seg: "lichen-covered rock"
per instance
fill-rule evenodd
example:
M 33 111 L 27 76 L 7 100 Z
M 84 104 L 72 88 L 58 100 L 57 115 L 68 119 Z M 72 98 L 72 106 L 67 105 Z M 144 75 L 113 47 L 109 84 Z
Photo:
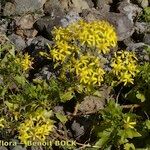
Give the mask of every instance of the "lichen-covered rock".
M 43 9 L 42 8 L 44 4 L 46 1 L 47 0 L 14 0 L 14 3 L 16 7 L 15 12 L 15 14 L 22 15 L 20 14 L 24 14 L 30 12 L 42 11 Z
M 7 2 L 5 5 L 3 12 L 3 15 L 6 16 L 10 16 L 15 14 L 15 10 L 16 8 L 14 4 L 10 2 Z

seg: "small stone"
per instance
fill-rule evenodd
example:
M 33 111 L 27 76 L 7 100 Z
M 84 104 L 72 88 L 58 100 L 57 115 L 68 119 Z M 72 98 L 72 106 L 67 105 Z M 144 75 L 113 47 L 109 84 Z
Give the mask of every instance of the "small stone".
M 26 15 L 21 17 L 17 17 L 15 18 L 16 22 L 16 25 L 20 27 L 22 29 L 31 29 L 33 26 L 35 20 L 34 19 L 33 15 L 29 14 Z
M 145 33 L 143 34 L 148 33 L 150 32 L 150 24 L 146 22 L 136 22 L 135 25 L 135 29 L 137 33 L 141 34 Z
M 81 19 L 81 18 L 77 12 L 71 11 L 65 16 L 65 17 L 60 20 L 62 26 L 65 27 L 72 23 L 74 23 Z
M 79 13 L 83 12 L 81 11 L 85 9 L 89 9 L 89 5 L 88 5 L 87 1 L 83 0 L 72 0 L 72 5 L 70 6 L 74 9 L 73 10 Z
M 149 5 L 149 0 L 136 0 L 139 5 L 143 8 L 150 6 Z
M 3 12 L 4 17 L 5 16 L 9 16 L 14 15 L 15 11 L 15 5 L 13 3 L 9 2 L 8 1 L 5 5 Z
M 23 50 L 26 46 L 26 44 L 22 37 L 17 35 L 13 33 L 14 34 L 9 35 L 8 37 L 12 43 L 14 43 L 17 48 Z
M 145 34 L 144 37 L 143 42 L 146 44 L 150 45 L 150 34 Z
M 6 19 L 1 19 L 0 22 L 0 33 L 6 34 L 5 33 L 7 32 L 8 22 Z
M 21 146 L 22 145 L 18 145 L 16 146 L 11 150 L 28 150 L 26 148 Z
M 2 146 L 0 146 L 0 150 L 8 150 L 6 147 Z

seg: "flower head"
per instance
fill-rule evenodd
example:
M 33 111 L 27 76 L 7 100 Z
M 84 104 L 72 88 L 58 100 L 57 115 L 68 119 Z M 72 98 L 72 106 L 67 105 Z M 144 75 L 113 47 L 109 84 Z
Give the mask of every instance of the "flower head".
M 124 128 L 126 129 L 130 128 L 133 129 L 136 124 L 135 120 L 134 122 L 130 122 L 130 118 L 129 115 L 126 119 L 125 121 L 124 119 Z

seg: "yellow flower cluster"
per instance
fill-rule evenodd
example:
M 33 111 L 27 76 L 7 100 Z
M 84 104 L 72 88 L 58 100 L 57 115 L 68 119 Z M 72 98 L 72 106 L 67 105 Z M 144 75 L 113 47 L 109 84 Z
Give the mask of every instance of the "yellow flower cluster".
M 107 22 L 105 21 L 95 21 L 88 23 L 82 20 L 79 21 L 79 22 L 72 24 L 65 28 L 60 27 L 58 28 L 54 28 L 53 33 L 54 37 L 55 45 L 54 49 L 51 50 L 51 54 L 53 58 L 53 60 L 58 61 L 64 62 L 66 58 L 71 55 L 75 52 L 81 52 L 81 54 L 83 50 L 83 46 L 88 46 L 88 47 L 93 49 L 97 52 L 100 53 L 104 53 L 104 54 L 109 52 L 111 47 L 112 48 L 115 47 L 117 44 L 117 36 L 114 27 Z
M 107 22 L 105 21 L 95 21 L 88 23 L 85 22 L 81 20 L 82 21 L 79 21 L 78 25 L 74 25 L 74 27 L 75 37 L 80 41 L 81 45 L 85 45 L 91 48 L 97 48 L 98 52 L 100 53 L 104 53 L 104 54 L 109 52 L 111 47 L 112 48 L 115 47 L 117 44 L 117 36 L 115 30 L 115 28 Z
M 84 85 L 84 84 L 93 85 L 97 84 L 100 85 L 103 80 L 103 76 L 105 73 L 105 71 L 103 70 L 98 57 L 87 55 L 82 55 L 79 60 L 78 59 L 75 63 L 74 69 L 75 67 L 75 71 L 78 77 L 79 77 L 80 83 Z
M 54 28 L 53 32 L 55 45 L 51 48 L 50 53 L 56 66 L 59 64 L 63 65 L 62 66 L 62 73 L 61 75 L 64 79 L 66 71 L 76 75 L 79 80 L 80 84 L 95 85 L 100 85 L 103 80 L 103 76 L 105 72 L 102 67 L 102 60 L 98 58 L 99 53 L 100 55 L 105 54 L 109 52 L 111 48 L 115 47 L 117 44 L 117 36 L 115 30 L 115 28 L 107 22 L 105 21 L 96 21 L 90 22 L 88 23 L 82 20 L 79 21 L 73 24 L 71 24 L 65 28 L 61 27 L 57 28 Z
M 26 53 L 23 57 L 17 58 L 15 59 L 15 63 L 19 64 L 25 72 L 27 70 L 30 68 L 32 68 L 32 60 L 34 60 L 30 57 L 31 56 Z
M 54 125 L 52 124 L 54 123 L 50 118 L 51 114 L 52 113 L 45 110 L 37 110 L 36 112 L 31 115 L 30 114 L 28 119 L 27 119 L 22 123 L 20 125 L 18 129 L 19 133 L 19 138 L 22 143 L 25 144 L 30 141 L 43 142 L 46 140 L 46 136 L 48 136 L 53 130 Z
M 120 51 L 115 53 L 115 57 L 112 60 L 111 67 L 112 65 L 112 70 L 113 74 L 115 74 L 120 82 L 123 82 L 125 86 L 128 83 L 132 83 L 132 85 L 134 80 L 133 78 L 135 77 L 136 73 L 140 72 L 139 71 L 137 65 L 137 59 L 134 53 L 133 52 L 125 51 Z
M 22 66 L 24 71 L 29 70 L 27 69 L 31 68 L 32 62 L 32 60 L 30 56 L 31 55 L 25 54 L 23 60 L 21 62 Z

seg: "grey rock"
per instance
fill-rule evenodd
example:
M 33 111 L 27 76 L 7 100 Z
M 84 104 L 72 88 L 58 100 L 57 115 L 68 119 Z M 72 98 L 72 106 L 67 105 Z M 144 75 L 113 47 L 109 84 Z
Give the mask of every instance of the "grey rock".
M 150 32 L 150 23 L 142 22 L 136 22 L 135 25 L 135 31 L 140 34 L 145 33 L 143 34 Z
M 136 0 L 136 3 L 140 5 L 140 6 L 144 8 L 149 6 L 149 0 Z
M 47 0 L 37 0 L 39 1 L 35 0 L 14 0 L 14 3 L 16 7 L 15 13 L 19 15 L 24 14 L 30 12 L 37 12 L 38 11 L 39 12 L 43 10 L 42 8 L 44 4 L 46 1 Z
M 129 37 L 133 34 L 134 30 L 134 25 L 132 21 L 125 15 L 120 13 L 109 13 L 107 17 L 107 20 L 111 23 L 113 24 L 117 31 L 118 36 L 118 40 L 121 41 Z
M 14 150 L 28 150 L 26 148 L 21 146 L 22 145 L 18 145 L 13 148 L 11 149 Z
M 104 13 L 108 12 L 106 13 L 108 13 L 110 9 L 110 7 L 109 3 L 112 3 L 112 0 L 97 0 L 96 8 L 101 12 Z
M 150 45 L 150 34 L 145 34 L 144 37 L 143 42 L 146 44 Z
M 9 35 L 8 37 L 12 43 L 14 43 L 17 48 L 22 50 L 27 46 L 25 42 L 22 37 L 17 35 L 13 33 L 14 34 Z
M 6 147 L 2 146 L 0 146 L 0 150 L 8 150 Z
M 59 21 L 62 19 L 62 15 L 61 13 L 58 17 L 52 18 L 48 16 L 46 16 L 42 18 L 39 19 L 39 21 L 38 19 L 34 25 L 35 29 L 42 35 L 47 38 L 52 38 L 52 34 L 51 31 L 53 30 L 54 26 L 59 27 L 57 26 L 61 26 L 61 22 Z
M 48 40 L 48 39 L 45 38 L 41 36 L 38 36 L 36 37 L 32 39 L 31 38 L 29 43 L 29 41 L 26 43 L 30 44 L 28 45 L 31 49 L 33 52 L 34 53 L 35 53 L 39 50 L 43 50 L 47 48 L 47 44 L 51 45 L 53 42 Z
M 120 2 L 118 9 L 120 13 L 121 13 L 125 14 L 128 18 L 130 21 L 131 19 L 132 23 L 135 18 L 136 17 L 142 12 L 142 9 L 138 7 L 139 6 L 126 1 L 121 1 L 123 2 Z
M 150 60 L 148 52 L 146 50 L 147 45 L 144 43 L 131 43 L 131 45 L 130 43 L 126 49 L 127 49 L 127 50 L 135 52 L 137 57 L 140 64 L 142 64 L 146 61 L 148 61 L 149 63 Z
M 68 13 L 65 17 L 60 20 L 62 26 L 65 27 L 72 23 L 74 23 L 81 19 L 81 18 L 77 12 L 71 11 L 69 12 Z
M 6 16 L 10 16 L 15 14 L 15 5 L 13 3 L 9 2 L 8 1 L 5 5 L 3 12 L 3 15 Z
M 55 106 L 53 110 L 54 112 L 58 112 L 65 115 L 63 106 Z
M 35 74 L 35 78 L 38 79 L 48 80 L 52 77 L 50 76 L 55 76 L 53 72 L 52 74 L 52 69 L 50 68 L 50 64 L 48 65 L 46 65 L 39 69 L 39 72 Z M 53 110 L 58 109 L 60 110 L 58 111 L 63 111 L 59 108 L 56 108 Z
M 84 126 L 79 123 L 75 120 L 72 124 L 71 127 L 71 129 L 74 131 L 74 135 L 76 139 L 79 139 L 85 132 Z
M 1 19 L 0 22 L 0 33 L 6 34 L 5 33 L 7 32 L 8 22 L 6 19 Z

